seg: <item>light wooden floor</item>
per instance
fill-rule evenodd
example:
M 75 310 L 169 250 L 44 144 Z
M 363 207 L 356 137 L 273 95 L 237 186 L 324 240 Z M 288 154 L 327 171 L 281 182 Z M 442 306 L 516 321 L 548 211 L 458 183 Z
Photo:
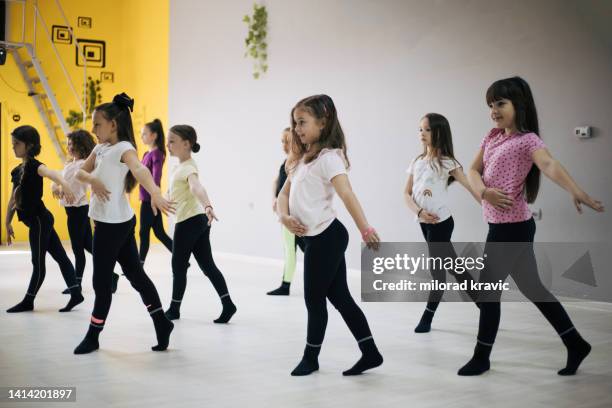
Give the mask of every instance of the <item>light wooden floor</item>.
M 30 275 L 29 252 L 7 254 L 5 246 L 0 254 L 0 386 L 77 386 L 77 403 L 55 404 L 51 406 L 128 407 L 209 407 L 375 407 L 612 407 L 612 304 L 566 303 L 567 309 L 584 336 L 593 346 L 593 351 L 575 377 L 560 377 L 555 372 L 565 364 L 565 349 L 553 330 L 531 304 L 503 304 L 501 326 L 490 372 L 477 378 L 461 378 L 455 372 L 472 354 L 477 324 L 477 311 L 472 304 L 441 304 L 431 334 L 412 333 L 424 306 L 416 303 L 361 303 L 385 360 L 383 366 L 360 377 L 345 378 L 340 374 L 359 357 L 358 349 L 345 325 L 331 305 L 328 329 L 320 359 L 321 370 L 307 378 L 295 378 L 288 375 L 301 356 L 305 335 L 305 317 L 301 275 L 297 273 L 291 297 L 269 297 L 264 294 L 280 282 L 281 265 L 219 255 L 216 261 L 225 275 L 239 311 L 229 325 L 212 324 L 221 307 L 208 280 L 192 266 L 181 320 L 176 323 L 168 353 L 154 353 L 148 348 L 155 343 L 153 326 L 137 294 L 122 277 L 101 341 L 101 350 L 90 355 L 76 356 L 71 353 L 86 331 L 93 301 L 90 264 L 86 269 L 84 282 L 86 302 L 71 313 L 57 313 L 69 297 L 59 294 L 64 286 L 57 266 L 49 257 L 47 277 L 36 301 L 34 313 L 10 315 L 3 311 L 22 298 Z M 167 307 L 171 294 L 170 256 L 163 247 L 154 246 L 145 265 Z M 349 276 L 352 293 L 359 298 L 359 276 L 355 272 Z M 39 407 L 49 404 L 1 404 L 5 406 Z M 28 247 L 12 247 L 13 252 Z

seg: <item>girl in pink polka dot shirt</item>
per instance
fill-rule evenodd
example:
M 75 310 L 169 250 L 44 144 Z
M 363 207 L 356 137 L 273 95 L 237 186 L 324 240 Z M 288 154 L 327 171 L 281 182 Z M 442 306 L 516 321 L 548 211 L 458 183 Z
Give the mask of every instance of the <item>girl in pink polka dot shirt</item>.
M 489 224 L 485 253 L 496 248 L 491 242 L 514 242 L 527 243 L 527 251 L 517 256 L 518 266 L 513 269 L 486 266 L 493 262 L 490 256 L 480 277 L 480 282 L 491 283 L 505 280 L 510 274 L 521 291 L 540 311 L 556 330 L 567 349 L 567 366 L 559 371 L 558 375 L 573 375 L 592 347 L 581 337 L 564 308 L 542 283 L 538 274 L 533 245 L 536 226 L 527 204 L 535 201 L 538 191 L 541 172 L 570 193 L 577 210 L 581 214 L 583 204 L 599 212 L 605 211 L 602 203 L 592 198 L 580 188 L 558 161 L 551 156 L 540 137 L 536 108 L 529 85 L 520 76 L 495 81 L 486 92 L 486 99 L 495 127 L 484 139 L 468 173 L 468 178 L 472 187 L 481 197 L 484 217 Z M 480 302 L 480 320 L 476 347 L 472 359 L 458 371 L 458 375 L 479 375 L 491 368 L 489 359 L 499 326 L 501 290 L 497 292 L 487 292 L 487 301 Z

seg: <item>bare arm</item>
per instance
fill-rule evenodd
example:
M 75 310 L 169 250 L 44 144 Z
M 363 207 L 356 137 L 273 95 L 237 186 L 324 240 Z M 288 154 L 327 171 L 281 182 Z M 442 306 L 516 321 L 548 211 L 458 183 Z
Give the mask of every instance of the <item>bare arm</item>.
M 362 235 L 365 241 L 369 244 L 373 243 L 374 244 L 378 243 L 380 239 L 375 231 L 372 229 L 367 220 L 364 212 L 356 196 L 353 191 L 348 178 L 347 174 L 339 174 L 332 178 L 331 182 L 339 197 L 340 197 Z
M 404 191 L 404 200 L 409 209 L 416 214 L 422 209 L 414 200 L 412 196 L 413 192 L 413 187 L 414 179 L 412 174 L 410 174 L 406 183 Z
M 592 198 L 580 188 L 559 161 L 552 157 L 547 148 L 541 148 L 536 150 L 532 154 L 532 158 L 536 166 L 551 180 L 571 194 L 576 208 L 579 213 L 582 213 L 581 203 L 599 212 L 604 212 L 604 205 L 599 201 Z
M 484 166 L 483 162 L 484 150 L 480 148 L 470 167 L 467 176 L 469 183 L 474 194 L 481 199 L 480 203 L 482 204 L 483 199 L 498 209 L 503 210 L 511 208 L 513 204 L 513 199 L 503 191 L 496 188 L 487 188 L 484 184 L 482 177 Z
M 15 203 L 14 190 L 12 190 L 11 195 L 9 199 L 7 211 L 6 213 L 5 224 L 7 235 L 7 244 L 10 245 L 12 244 L 12 239 L 14 239 L 14 232 L 11 224 L 15 211 Z
M 108 201 L 110 196 L 110 191 L 107 190 L 103 182 L 92 174 L 95 167 L 96 156 L 93 152 L 85 161 L 81 166 L 80 170 L 76 173 L 75 177 L 83 183 L 89 184 L 91 187 L 91 192 L 101 200 L 104 201 Z
M 280 218 L 281 223 L 290 231 L 294 234 L 299 236 L 303 236 L 307 231 L 306 227 L 302 224 L 294 217 L 289 214 L 289 193 L 290 195 L 291 182 L 289 178 L 287 178 L 277 198 L 277 212 Z
M 472 190 L 478 197 L 482 197 L 483 193 L 486 188 L 482 179 L 483 168 L 484 168 L 483 162 L 484 150 L 480 149 L 477 154 L 472 163 L 468 171 L 467 178 Z
M 417 216 L 420 222 L 429 223 L 435 223 L 439 221 L 439 217 L 435 214 L 429 212 L 424 209 L 417 204 L 413 197 L 413 189 L 414 179 L 412 174 L 410 174 L 404 191 L 404 198 L 408 208 L 412 210 Z
M 461 167 L 458 167 L 450 172 L 450 175 L 455 178 L 455 180 L 461 184 L 473 197 L 481 205 L 481 198 L 472 188 L 468 180 Z
M 272 206 L 273 212 L 276 212 L 277 201 L 276 190 L 279 179 L 278 176 L 274 179 L 272 191 L 273 195 L 273 204 Z
M 56 184 L 62 187 L 62 194 L 66 202 L 70 203 L 74 202 L 75 198 L 73 193 L 68 184 L 59 171 L 48 168 L 46 165 L 42 164 L 38 167 L 37 172 L 39 176 L 47 178 L 51 180 Z
M 202 205 L 205 209 L 206 214 L 208 219 L 208 225 L 212 225 L 211 224 L 213 220 L 218 220 L 215 214 L 206 190 L 202 185 L 199 180 L 197 173 L 192 173 L 194 174 L 189 175 L 187 179 L 189 186 L 190 191 L 197 199 Z
M 151 205 L 154 215 L 156 215 L 158 209 L 165 213 L 174 213 L 174 207 L 171 202 L 163 198 L 161 190 L 156 184 L 148 168 L 141 163 L 135 150 L 127 150 L 122 154 L 121 161 L 126 164 L 133 175 L 136 179 L 147 191 L 151 196 Z

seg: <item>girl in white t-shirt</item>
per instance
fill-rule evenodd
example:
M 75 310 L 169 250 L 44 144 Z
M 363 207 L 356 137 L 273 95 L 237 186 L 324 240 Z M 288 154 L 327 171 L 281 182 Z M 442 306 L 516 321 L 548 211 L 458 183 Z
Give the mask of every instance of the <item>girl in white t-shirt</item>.
M 67 134 L 67 150 L 71 160 L 66 162 L 62 171 L 62 175 L 69 185 L 75 197 L 74 202 L 68 203 L 64 196 L 62 187 L 54 183 L 52 185 L 52 195 L 60 200 L 60 205 L 64 207 L 67 215 L 67 225 L 75 261 L 76 280 L 81 285 L 86 262 L 85 251 L 92 253 L 92 230 L 89 215 L 89 203 L 87 195 L 88 185 L 78 180 L 76 176 L 85 160 L 91 153 L 96 144 L 91 134 L 85 130 L 80 129 Z M 113 272 L 114 293 L 119 275 Z M 64 289 L 64 294 L 70 293 L 68 289 Z
M 430 256 L 451 257 L 455 258 L 456 254 L 450 242 L 454 226 L 454 220 L 447 205 L 448 201 L 447 188 L 456 179 L 480 204 L 480 199 L 472 190 L 459 162 L 454 158 L 451 131 L 448 121 L 444 116 L 434 113 L 429 113 L 422 118 L 420 123 L 419 134 L 424 149 L 422 153 L 412 161 L 407 171 L 409 175 L 404 194 L 407 206 L 416 214 L 415 218 L 419 223 L 425 239 L 429 246 Z M 432 290 L 429 295 L 427 305 L 419 323 L 415 329 L 416 333 L 430 332 L 433 317 L 443 295 L 444 290 Z M 458 282 L 471 281 L 473 277 L 467 272 L 459 274 L 449 269 L 450 274 L 456 278 Z M 431 269 L 431 273 L 433 278 L 440 282 L 445 282 L 445 270 Z M 477 294 L 472 291 L 468 291 L 468 295 L 475 301 Z M 429 243 L 449 243 L 447 245 Z
M 287 162 L 288 177 L 278 197 L 277 210 L 284 226 L 295 235 L 303 237 L 305 242 L 304 263 L 304 293 L 308 316 L 307 338 L 305 350 L 301 361 L 291 374 L 295 376 L 308 375 L 319 369 L 318 357 L 324 336 L 328 317 L 327 312 L 326 297 L 337 308 L 356 340 L 363 354 L 361 358 L 351 369 L 344 371 L 343 375 L 356 375 L 382 364 L 383 359 L 376 346 L 365 316 L 352 297 L 347 286 L 345 254 L 348 243 L 348 232 L 338 219 L 332 203 L 335 192 L 340 197 L 354 220 L 368 246 L 377 247 L 380 240 L 375 230 L 369 225 L 358 200 L 352 190 L 347 175 L 349 164 L 346 154 L 346 144 L 333 101 L 328 95 L 316 95 L 300 100 L 291 112 L 292 132 L 292 150 Z
M 165 350 L 168 346 L 170 334 L 175 325 L 165 316 L 157 290 L 143 269 L 139 256 L 134 234 L 134 230 L 136 222 L 134 212 L 129 203 L 127 195 L 139 181 L 151 195 L 151 204 L 154 214 L 159 210 L 166 212 L 173 212 L 173 205 L 163 198 L 160 189 L 155 183 L 150 172 L 138 159 L 130 111 L 133 109 L 133 100 L 124 93 L 114 97 L 113 102 L 100 105 L 95 108 L 93 115 L 93 133 L 98 137 L 99 142 L 82 166 L 76 176 L 80 181 L 91 185 L 92 196 L 90 202 L 89 216 L 95 221 L 93 240 L 93 285 L 95 293 L 95 301 L 88 331 L 84 339 L 74 350 L 74 354 L 87 354 L 99 348 L 99 334 L 103 328 L 110 309 L 112 297 L 112 274 L 116 261 L 120 264 L 125 276 L 139 293 L 154 323 L 158 344 L 151 349 L 157 351 Z

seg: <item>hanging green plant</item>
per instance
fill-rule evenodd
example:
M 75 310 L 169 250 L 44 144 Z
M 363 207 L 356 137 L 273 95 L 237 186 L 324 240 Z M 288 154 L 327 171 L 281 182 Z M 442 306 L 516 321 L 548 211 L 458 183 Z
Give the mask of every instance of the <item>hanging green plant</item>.
M 254 59 L 254 67 L 253 77 L 257 79 L 268 70 L 267 59 L 267 44 L 266 40 L 267 32 L 267 20 L 268 14 L 265 6 L 254 3 L 252 16 L 246 15 L 242 19 L 248 26 L 248 34 L 245 40 L 246 50 L 244 57 L 250 57 Z
M 98 79 L 94 81 L 92 77 L 88 77 L 87 81 L 86 92 L 86 110 L 87 116 L 91 115 L 95 107 L 100 104 L 102 100 L 101 89 L 101 83 Z M 79 127 L 83 121 L 82 113 L 74 110 L 70 110 L 69 114 L 66 118 L 67 123 L 72 129 Z

